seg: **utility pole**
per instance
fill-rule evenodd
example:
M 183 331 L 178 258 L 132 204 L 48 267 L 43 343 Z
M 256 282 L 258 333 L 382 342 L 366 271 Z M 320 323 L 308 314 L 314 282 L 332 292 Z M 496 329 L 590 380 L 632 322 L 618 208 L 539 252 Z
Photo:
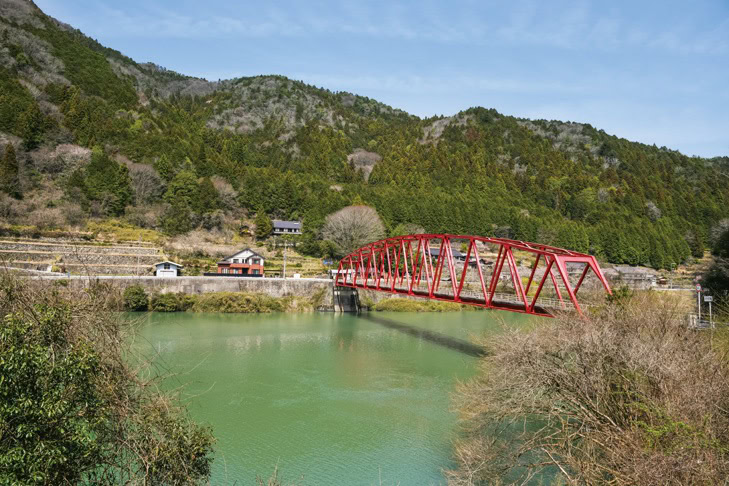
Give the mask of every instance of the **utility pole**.
M 283 279 L 286 279 L 286 270 L 287 252 L 287 248 L 292 245 L 284 240 L 283 244 L 284 248 L 283 258 L 284 256 L 283 263 Z
M 697 298 L 697 316 L 698 316 L 697 320 L 700 324 L 701 318 L 701 291 L 702 289 L 700 284 L 696 284 Z
M 141 238 L 141 231 L 138 236 L 138 247 L 136 251 L 137 251 L 137 261 L 136 274 L 138 278 L 140 275 L 140 268 L 139 270 L 140 262 L 140 258 Z

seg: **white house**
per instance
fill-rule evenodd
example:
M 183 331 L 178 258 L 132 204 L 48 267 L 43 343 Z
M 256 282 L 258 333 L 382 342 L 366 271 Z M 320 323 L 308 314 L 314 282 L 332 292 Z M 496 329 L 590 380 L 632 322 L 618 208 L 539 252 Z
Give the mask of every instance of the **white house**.
M 177 263 L 170 261 L 164 261 L 154 264 L 155 270 L 155 275 L 158 277 L 171 277 L 180 276 L 183 266 Z
M 264 258 L 260 255 L 250 249 L 244 249 L 222 260 L 217 263 L 218 269 L 218 274 L 257 276 L 263 276 L 264 272 Z

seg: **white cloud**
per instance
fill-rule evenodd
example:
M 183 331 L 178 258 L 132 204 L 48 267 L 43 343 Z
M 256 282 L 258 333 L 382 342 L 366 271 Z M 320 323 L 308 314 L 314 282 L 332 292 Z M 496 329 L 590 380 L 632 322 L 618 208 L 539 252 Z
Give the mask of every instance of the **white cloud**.
M 444 43 L 526 45 L 567 49 L 588 49 L 611 50 L 636 47 L 682 53 L 705 54 L 720 54 L 729 52 L 729 18 L 721 19 L 713 26 L 655 22 L 647 26 L 623 12 L 607 10 L 601 5 L 578 2 L 545 3 L 523 0 L 510 3 L 508 9 L 497 3 L 457 5 L 430 2 L 406 5 L 390 2 L 378 8 L 362 2 L 345 4 L 311 3 L 299 9 L 270 6 L 258 8 L 226 7 L 231 10 L 226 16 L 208 13 L 220 9 L 201 7 L 199 12 L 183 12 L 161 7 L 154 3 L 136 11 L 109 4 L 98 3 L 101 15 L 88 22 L 94 34 L 159 38 L 189 38 L 354 36 L 408 40 L 426 40 Z

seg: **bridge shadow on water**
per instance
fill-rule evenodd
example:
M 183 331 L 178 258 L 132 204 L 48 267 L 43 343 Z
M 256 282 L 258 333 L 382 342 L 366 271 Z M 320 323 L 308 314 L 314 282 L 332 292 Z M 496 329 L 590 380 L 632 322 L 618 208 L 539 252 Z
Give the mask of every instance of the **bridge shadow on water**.
M 480 357 L 488 354 L 484 348 L 464 340 L 436 332 L 397 322 L 386 318 L 374 316 L 370 314 L 363 314 L 360 317 L 387 328 L 392 329 L 433 343 L 459 352 L 474 357 Z

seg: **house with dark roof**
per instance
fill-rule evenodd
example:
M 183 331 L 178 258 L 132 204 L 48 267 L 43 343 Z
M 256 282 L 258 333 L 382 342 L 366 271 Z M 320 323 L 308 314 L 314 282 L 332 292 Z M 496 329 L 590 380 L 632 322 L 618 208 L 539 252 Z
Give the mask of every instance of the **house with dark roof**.
M 249 276 L 264 276 L 264 267 L 265 261 L 263 257 L 250 249 L 246 248 L 218 262 L 217 265 L 218 270 L 217 273 L 222 275 Z
M 272 220 L 273 228 L 273 235 L 300 235 L 302 232 L 302 225 L 301 221 L 292 221 Z
M 459 261 L 465 261 L 466 255 L 457 250 L 453 248 L 451 248 L 452 253 L 454 260 Z M 430 248 L 430 253 L 431 257 L 437 260 L 440 254 L 440 249 L 438 248 Z

